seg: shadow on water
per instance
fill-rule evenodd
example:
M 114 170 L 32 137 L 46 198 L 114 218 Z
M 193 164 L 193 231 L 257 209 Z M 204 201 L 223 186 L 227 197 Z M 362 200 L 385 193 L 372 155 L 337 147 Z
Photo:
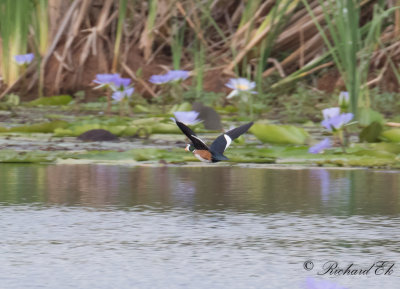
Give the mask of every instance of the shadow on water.
M 126 208 L 150 207 L 160 209 L 187 209 L 197 211 L 218 210 L 227 210 L 246 213 L 250 212 L 263 214 L 276 213 L 324 214 L 341 215 L 391 215 L 400 213 L 400 173 L 393 171 L 350 170 L 306 169 L 269 169 L 230 167 L 132 167 L 97 165 L 16 165 L 6 164 L 0 166 L 0 204 L 34 204 L 99 207 L 110 206 Z

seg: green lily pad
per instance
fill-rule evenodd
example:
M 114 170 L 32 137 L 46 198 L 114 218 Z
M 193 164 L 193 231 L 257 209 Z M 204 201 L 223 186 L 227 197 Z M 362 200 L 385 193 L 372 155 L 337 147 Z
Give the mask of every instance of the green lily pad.
M 390 143 L 382 142 L 380 143 L 372 144 L 371 147 L 372 148 L 375 150 L 385 151 L 396 155 L 399 154 L 400 154 L 400 143 Z
M 138 131 L 138 127 L 128 126 L 130 127 L 126 127 L 121 133 L 121 136 L 127 137 L 131 137 L 135 135 Z
M 192 110 L 192 106 L 191 104 L 187 102 L 182 102 L 184 103 L 177 105 L 179 104 L 174 105 L 170 110 L 170 113 L 172 113 L 176 111 L 190 111 Z
M 151 131 L 154 135 L 154 133 L 161 134 L 178 134 L 180 133 L 180 129 L 177 126 L 177 125 L 171 122 L 169 123 L 158 123 L 151 126 Z
M 283 144 L 305 144 L 307 139 L 308 139 L 309 135 L 304 129 L 295 126 L 289 125 L 277 125 L 256 123 L 251 127 L 250 132 L 254 134 L 258 139 L 264 143 Z
M 400 142 L 400 129 L 389 129 L 391 130 L 387 130 L 381 133 L 381 139 L 386 141 L 398 143 Z
M 65 105 L 69 104 L 72 100 L 72 97 L 69 95 L 59 95 L 57 96 L 45 97 L 41 97 L 26 104 L 28 106 L 40 106 L 38 105 L 49 106 Z
M 374 157 L 379 158 L 385 158 L 394 159 L 396 156 L 397 155 L 390 152 L 382 150 L 359 150 L 361 151 L 354 152 L 353 155 L 366 156 Z
M 367 142 L 371 143 L 380 141 L 379 140 L 379 137 L 382 132 L 383 129 L 382 124 L 376 121 L 375 121 L 363 129 L 360 133 L 359 137 L 361 142 Z
M 24 151 L 2 150 L 0 150 L 0 163 L 32 163 L 51 162 L 55 160 L 55 156 L 47 152 L 35 151 L 26 152 Z

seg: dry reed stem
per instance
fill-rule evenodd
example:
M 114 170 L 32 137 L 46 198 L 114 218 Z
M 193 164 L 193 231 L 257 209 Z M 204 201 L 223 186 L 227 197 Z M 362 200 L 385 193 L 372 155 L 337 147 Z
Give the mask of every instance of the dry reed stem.
M 232 72 L 234 68 L 248 53 L 248 52 L 262 41 L 270 31 L 272 27 L 271 24 L 266 27 L 260 32 L 252 38 L 249 42 L 238 54 L 233 60 L 226 68 L 223 72 L 223 73 Z M 283 14 L 286 16 L 294 10 L 296 6 L 294 5 Z
M 141 79 L 136 77 L 136 76 L 132 70 L 123 62 L 120 63 L 122 67 L 130 77 L 141 84 L 146 90 L 147 91 L 153 96 L 151 97 L 157 97 L 157 95 L 155 93 L 147 83 Z

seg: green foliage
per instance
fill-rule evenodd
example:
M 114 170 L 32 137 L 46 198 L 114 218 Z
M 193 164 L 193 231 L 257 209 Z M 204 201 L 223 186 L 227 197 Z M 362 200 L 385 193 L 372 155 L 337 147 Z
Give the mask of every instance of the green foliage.
M 195 101 L 199 101 L 203 103 L 204 105 L 213 106 L 217 106 L 222 104 L 223 102 L 224 93 L 220 93 L 205 91 L 198 92 L 194 89 L 189 89 L 183 93 L 183 96 L 184 100 L 191 102 Z
M 119 0 L 119 4 L 118 11 L 119 12 L 118 19 L 117 29 L 114 48 L 113 57 L 112 71 L 115 72 L 117 71 L 117 66 L 119 58 L 120 48 L 122 37 L 123 29 L 123 25 L 125 21 L 126 12 L 127 8 L 127 0 Z
M 305 144 L 309 136 L 307 132 L 303 129 L 295 126 L 289 125 L 274 125 L 266 124 L 256 123 L 251 127 L 250 132 L 254 134 L 258 139 L 264 143 L 285 144 Z
M 382 131 L 381 138 L 382 140 L 391 142 L 400 143 L 400 129 L 390 129 L 383 132 Z
M 4 104 L 9 107 L 11 107 L 18 106 L 20 103 L 20 97 L 18 95 L 14 94 L 9 94 L 5 96 L 5 99 Z
M 360 126 L 364 127 L 368 126 L 374 122 L 376 122 L 382 124 L 384 123 L 384 119 L 381 113 L 377 112 L 370 108 L 360 108 L 359 113 L 359 122 Z
M 0 64 L 1 68 L 1 74 L 5 83 L 9 85 L 13 84 L 18 78 L 21 71 L 14 59 L 15 55 L 25 54 L 27 50 L 28 28 L 31 21 L 32 1 L 28 0 L 0 0 L 0 31 L 2 50 L 2 55 Z
M 31 125 L 27 125 L 12 127 L 7 130 L 9 132 L 14 132 L 33 133 L 53 133 L 56 129 L 63 128 L 64 128 L 68 126 L 68 122 L 59 120 L 55 120 L 50 122 L 33 124 Z
M 360 133 L 359 137 L 361 142 L 367 142 L 371 143 L 378 142 L 379 140 L 379 136 L 381 135 L 383 128 L 381 123 L 374 121 L 368 126 L 363 129 Z
M 72 97 L 69 95 L 56 95 L 58 96 L 44 97 L 40 97 L 37 99 L 27 103 L 27 106 L 50 106 L 65 105 L 69 104 L 72 100 Z
M 385 92 L 381 91 L 380 92 L 378 88 L 374 88 L 376 89 L 371 90 L 371 106 L 376 110 L 383 113 L 386 116 L 394 116 L 396 112 L 400 111 L 400 98 L 398 93 L 390 92 Z
M 177 104 L 173 105 L 171 109 L 168 111 L 171 113 L 178 111 L 191 111 L 192 109 L 192 107 L 190 103 L 188 102 L 184 102 L 180 104 Z
M 24 151 L 4 150 L 0 150 L 0 163 L 34 163 L 51 162 L 55 161 L 55 157 L 54 154 L 46 152 L 38 151 L 32 151 L 28 152 Z
M 307 1 L 303 0 L 303 2 L 315 23 L 345 83 L 350 96 L 351 104 L 351 111 L 358 117 L 359 96 L 361 95 L 362 105 L 366 107 L 368 106 L 367 94 L 362 91 L 367 89 L 366 85 L 370 62 L 371 55 L 375 47 L 379 42 L 379 36 L 383 20 L 391 14 L 395 9 L 389 9 L 384 11 L 377 5 L 374 6 L 374 14 L 371 21 L 360 27 L 360 11 L 362 3 L 346 0 L 322 1 L 318 1 L 322 8 L 325 21 L 328 27 L 329 35 L 321 26 L 312 11 Z

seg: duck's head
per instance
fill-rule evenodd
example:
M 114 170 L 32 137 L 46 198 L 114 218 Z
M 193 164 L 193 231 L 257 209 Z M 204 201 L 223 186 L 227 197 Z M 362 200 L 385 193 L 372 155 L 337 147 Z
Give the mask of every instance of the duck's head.
M 189 144 L 187 144 L 185 148 L 185 151 L 188 151 L 193 152 L 195 149 L 193 145 Z

